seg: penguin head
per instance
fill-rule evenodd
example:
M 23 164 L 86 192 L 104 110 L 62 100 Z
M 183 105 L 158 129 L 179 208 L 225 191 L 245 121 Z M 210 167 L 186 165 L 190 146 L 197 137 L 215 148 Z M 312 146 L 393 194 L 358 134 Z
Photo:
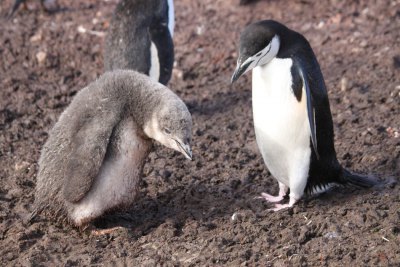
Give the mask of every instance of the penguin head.
M 154 112 L 150 121 L 146 122 L 144 126 L 144 133 L 149 137 L 159 142 L 165 146 L 182 153 L 187 158 L 191 160 L 192 158 L 192 151 L 190 145 L 191 141 L 192 123 L 191 116 L 185 104 L 179 99 L 179 101 L 168 101 Z
M 251 24 L 246 27 L 241 34 L 239 48 L 239 56 L 237 62 L 237 66 L 232 77 L 231 82 L 234 82 L 242 75 L 253 68 L 267 64 L 277 55 L 280 47 L 280 37 L 277 32 L 279 27 L 283 26 L 277 22 L 269 20 L 267 21 L 262 21 Z

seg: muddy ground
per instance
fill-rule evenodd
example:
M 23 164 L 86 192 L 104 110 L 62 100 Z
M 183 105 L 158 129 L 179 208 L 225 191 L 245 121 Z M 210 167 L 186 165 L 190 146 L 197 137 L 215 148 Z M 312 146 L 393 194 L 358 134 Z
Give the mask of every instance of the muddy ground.
M 182 155 L 157 145 L 145 168 L 140 197 L 128 212 L 109 214 L 95 223 L 98 228 L 124 227 L 104 236 L 93 236 L 69 226 L 41 219 L 28 226 L 20 221 L 31 209 L 40 152 L 49 131 L 77 91 L 100 75 L 103 68 L 102 52 L 104 37 L 91 33 L 79 31 L 79 27 L 98 32 L 106 31 L 116 1 L 59 1 L 62 11 L 52 14 L 42 12 L 37 1 L 30 1 L 29 10 L 20 10 L 11 21 L 3 19 L 13 1 L 4 0 L 0 9 L 0 266 L 102 266 L 214 266 L 218 265 L 235 266 L 400 266 L 400 184 L 365 190 L 350 188 L 338 188 L 317 198 L 303 199 L 295 208 L 274 213 L 267 210 L 270 206 L 264 201 L 256 198 L 261 192 L 278 193 L 277 182 L 267 171 L 256 146 L 252 121 L 250 75 L 243 77 L 233 87 L 229 81 L 236 64 L 238 32 L 248 23 L 262 19 L 275 19 L 304 34 L 316 52 L 328 87 L 335 130 L 335 142 L 339 160 L 348 169 L 398 181 L 400 173 L 400 1 L 294 1 L 264 0 L 248 6 L 238 6 L 239 0 L 176 0 L 175 69 L 169 86 L 186 102 L 193 116 L 193 161 L 188 161 Z

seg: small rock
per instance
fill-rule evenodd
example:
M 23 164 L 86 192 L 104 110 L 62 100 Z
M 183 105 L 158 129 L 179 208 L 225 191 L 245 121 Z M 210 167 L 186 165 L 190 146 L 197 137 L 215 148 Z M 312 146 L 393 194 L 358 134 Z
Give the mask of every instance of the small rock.
M 7 252 L 9 253 L 6 253 L 5 258 L 6 260 L 11 261 L 15 259 L 16 257 L 16 255 L 11 252 Z
M 42 40 L 42 32 L 40 31 L 34 35 L 30 38 L 30 42 L 37 42 Z
M 234 222 L 238 221 L 240 222 L 242 218 L 242 216 L 239 212 L 235 212 L 231 217 L 231 221 Z
M 177 77 L 178 79 L 182 79 L 183 77 L 183 71 L 174 68 L 172 72 L 172 75 Z
M 45 52 L 41 51 L 36 54 L 36 58 L 39 64 L 42 64 L 45 60 L 47 56 L 47 54 Z
M 14 166 L 15 171 L 19 172 L 22 171 L 23 171 L 28 168 L 30 164 L 28 163 L 30 162 L 23 161 L 21 162 L 16 162 Z
M 366 47 L 368 44 L 369 43 L 365 40 L 362 40 L 360 44 L 361 47 Z
M 198 35 L 202 35 L 203 34 L 205 29 L 204 25 L 199 25 L 201 26 L 197 26 L 196 29 L 196 34 Z
M 166 179 L 170 178 L 172 174 L 171 172 L 167 170 L 163 170 L 162 172 L 161 170 L 161 174 L 160 172 L 162 178 L 165 179 Z
M 347 83 L 347 79 L 344 77 L 343 76 L 340 82 L 341 91 L 346 91 L 348 82 Z
M 338 238 L 339 236 L 337 232 L 329 232 L 325 234 L 324 237 L 329 239 Z

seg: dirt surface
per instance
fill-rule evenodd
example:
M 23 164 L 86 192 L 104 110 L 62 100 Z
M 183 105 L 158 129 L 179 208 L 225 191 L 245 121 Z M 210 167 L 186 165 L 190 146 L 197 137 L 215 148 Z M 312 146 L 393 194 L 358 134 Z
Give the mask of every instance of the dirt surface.
M 30 10 L 20 10 L 11 21 L 3 19 L 13 1 L 1 1 L 0 16 L 0 266 L 81 266 L 85 265 L 168 266 L 290 266 L 400 266 L 400 185 L 395 185 L 369 190 L 338 188 L 317 198 L 303 199 L 295 208 L 274 213 L 267 210 L 270 206 L 264 201 L 256 198 L 261 192 L 278 193 L 277 182 L 267 171 L 256 146 L 252 121 L 250 75 L 243 77 L 232 87 L 229 82 L 236 63 L 238 34 L 247 23 L 263 19 L 275 19 L 304 34 L 316 52 L 328 87 L 335 130 L 335 141 L 339 161 L 351 170 L 399 180 L 400 173 L 400 1 L 292 1 L 266 0 L 247 6 L 238 6 L 239 0 L 177 0 L 175 4 L 176 18 L 175 44 L 176 62 L 172 80 L 169 85 L 187 104 L 193 116 L 193 161 L 188 161 L 181 155 L 158 145 L 146 164 L 140 197 L 129 212 L 109 214 L 95 223 L 98 228 L 123 227 L 109 234 L 93 236 L 72 227 L 40 219 L 26 226 L 21 221 L 31 208 L 40 151 L 49 131 L 77 91 L 100 75 L 103 68 L 102 52 L 104 37 L 77 29 L 81 28 L 105 33 L 116 1 L 58 1 L 63 11 L 52 14 L 41 12 L 38 1 L 30 1 Z

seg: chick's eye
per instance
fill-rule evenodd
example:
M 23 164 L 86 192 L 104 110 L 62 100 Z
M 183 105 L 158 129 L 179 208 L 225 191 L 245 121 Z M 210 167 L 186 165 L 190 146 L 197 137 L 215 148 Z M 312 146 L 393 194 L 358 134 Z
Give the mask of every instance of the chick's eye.
M 163 130 L 165 134 L 169 134 L 167 135 L 171 134 L 171 132 L 168 128 L 164 128 Z

